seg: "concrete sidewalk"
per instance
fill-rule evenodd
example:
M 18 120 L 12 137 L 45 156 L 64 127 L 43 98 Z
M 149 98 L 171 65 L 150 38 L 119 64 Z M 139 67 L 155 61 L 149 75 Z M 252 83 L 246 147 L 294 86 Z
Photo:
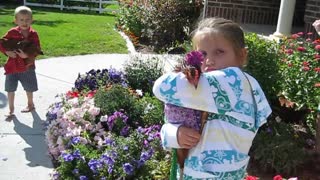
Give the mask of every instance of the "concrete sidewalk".
M 124 54 L 99 54 L 95 55 L 90 55 L 66 57 L 52 58 L 36 61 L 36 70 L 38 81 L 39 90 L 34 93 L 34 99 L 36 110 L 31 113 L 23 113 L 19 112 L 26 106 L 27 101 L 25 93 L 20 83 L 16 92 L 15 101 L 15 112 L 16 118 L 9 122 L 5 121 L 4 114 L 8 113 L 7 95 L 3 87 L 5 79 L 4 73 L 4 69 L 0 68 L 0 147 L 0 180 L 15 180 L 20 179 L 27 180 L 38 179 L 45 180 L 50 179 L 49 174 L 53 171 L 53 166 L 47 152 L 47 145 L 45 142 L 43 123 L 46 118 L 46 113 L 48 108 L 54 101 L 57 94 L 65 93 L 72 88 L 79 73 L 82 74 L 92 69 L 101 69 L 113 67 L 120 70 L 125 62 L 130 59 L 130 55 Z M 164 65 L 166 69 L 171 69 L 174 60 L 173 56 L 141 55 L 144 59 L 151 56 L 157 56 L 166 62 Z

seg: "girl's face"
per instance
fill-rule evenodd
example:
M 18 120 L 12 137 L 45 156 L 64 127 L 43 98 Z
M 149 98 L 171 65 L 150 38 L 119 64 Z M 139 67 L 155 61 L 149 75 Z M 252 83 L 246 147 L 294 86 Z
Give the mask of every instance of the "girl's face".
M 221 35 L 217 34 L 211 35 L 213 34 L 199 34 L 197 38 L 196 50 L 201 51 L 204 53 L 204 61 L 202 65 L 202 71 L 206 72 L 207 71 L 217 70 L 229 67 L 241 67 L 243 64 L 244 57 L 240 57 L 239 58 L 239 54 L 243 54 L 241 56 L 245 55 L 246 58 L 246 51 L 243 47 L 243 52 L 237 53 L 235 52 L 234 48 L 231 43 L 231 42 L 226 39 Z
M 22 30 L 28 30 L 30 27 L 32 23 L 32 16 L 29 14 L 23 14 L 19 13 L 16 15 L 15 22 Z

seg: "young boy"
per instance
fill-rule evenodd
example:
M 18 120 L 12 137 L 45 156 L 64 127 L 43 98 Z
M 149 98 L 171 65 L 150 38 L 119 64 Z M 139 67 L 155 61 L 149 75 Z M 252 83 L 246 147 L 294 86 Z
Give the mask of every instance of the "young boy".
M 35 109 L 33 99 L 33 92 L 38 90 L 37 80 L 35 72 L 35 68 L 34 64 L 31 65 L 26 63 L 25 61 L 31 58 L 36 58 L 27 54 L 20 49 L 12 51 L 5 49 L 0 43 L 0 51 L 6 55 L 8 59 L 4 67 L 6 77 L 5 82 L 5 91 L 7 91 L 8 95 L 9 113 L 5 115 L 8 118 L 14 118 L 14 102 L 15 92 L 18 85 L 19 80 L 27 94 L 27 107 L 20 111 L 23 113 L 31 112 Z M 13 39 L 21 41 L 28 41 L 33 43 L 40 48 L 40 44 L 38 35 L 36 31 L 31 28 L 32 20 L 33 22 L 31 9 L 25 6 L 21 6 L 16 8 L 14 13 L 15 17 L 15 21 L 16 27 L 10 29 L 3 37 L 7 39 Z

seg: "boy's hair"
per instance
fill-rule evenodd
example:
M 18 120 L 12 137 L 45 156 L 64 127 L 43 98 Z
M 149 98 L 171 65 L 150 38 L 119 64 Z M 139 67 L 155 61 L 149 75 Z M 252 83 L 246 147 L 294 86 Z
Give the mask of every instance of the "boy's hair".
M 14 16 L 17 17 L 17 14 L 28 14 L 32 16 L 32 11 L 29 7 L 25 6 L 20 6 L 16 8 L 14 12 Z
M 194 47 L 197 40 L 197 36 L 200 34 L 219 34 L 223 35 L 224 38 L 231 42 L 236 53 L 237 53 L 243 48 L 245 48 L 245 42 L 244 33 L 241 27 L 236 23 L 230 20 L 229 20 L 222 18 L 215 17 L 211 18 L 208 18 L 204 19 L 199 22 L 197 27 L 192 33 L 192 40 L 194 43 Z

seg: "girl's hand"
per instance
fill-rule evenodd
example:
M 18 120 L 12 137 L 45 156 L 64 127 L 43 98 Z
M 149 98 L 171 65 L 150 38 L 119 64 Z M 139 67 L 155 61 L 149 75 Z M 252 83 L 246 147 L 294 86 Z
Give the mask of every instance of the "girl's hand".
M 316 20 L 316 22 L 315 20 L 313 24 L 312 24 L 317 32 L 318 32 L 319 35 L 320 31 L 320 20 Z
M 196 146 L 200 139 L 200 135 L 201 136 L 199 132 L 191 128 L 183 127 L 185 126 L 180 126 L 178 130 L 177 135 L 178 142 L 181 147 L 186 149 L 190 149 Z
M 15 52 L 13 51 L 5 51 L 5 54 L 10 57 L 12 58 L 16 58 L 17 56 Z
M 26 59 L 24 58 L 28 58 L 28 55 L 24 53 L 21 49 L 18 50 L 14 52 L 20 56 L 20 58 Z

